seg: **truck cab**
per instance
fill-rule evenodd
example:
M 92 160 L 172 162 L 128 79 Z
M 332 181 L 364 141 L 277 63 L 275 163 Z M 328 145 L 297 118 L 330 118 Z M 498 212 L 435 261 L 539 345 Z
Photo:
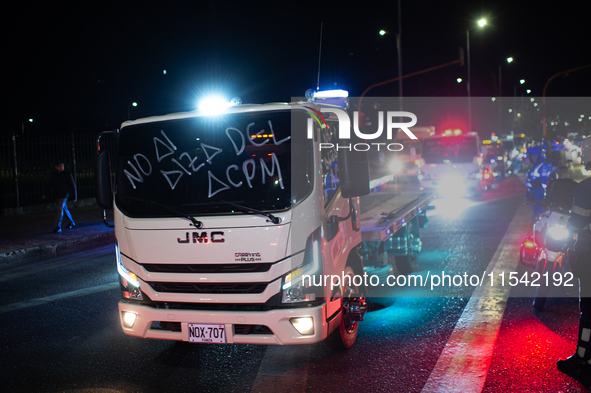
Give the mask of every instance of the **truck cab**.
M 338 119 L 320 111 L 332 105 L 313 102 L 296 102 L 226 107 L 215 113 L 197 111 L 145 118 L 123 123 L 120 129 L 110 133 L 116 138 L 116 151 L 101 149 L 97 159 L 97 202 L 104 208 L 113 208 L 117 261 L 122 297 L 119 303 L 121 327 L 125 334 L 138 337 L 202 343 L 299 344 L 315 343 L 326 339 L 337 346 L 352 347 L 365 310 L 365 290 L 354 277 L 363 274 L 363 264 L 357 252 L 361 239 L 358 197 L 369 192 L 367 154 L 338 149 Z

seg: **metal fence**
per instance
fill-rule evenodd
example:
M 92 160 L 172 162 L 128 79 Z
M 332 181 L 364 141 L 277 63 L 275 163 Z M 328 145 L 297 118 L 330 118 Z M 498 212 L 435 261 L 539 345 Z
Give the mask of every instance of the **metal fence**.
M 78 193 L 78 199 L 92 198 L 95 196 L 93 159 L 96 153 L 96 136 L 75 134 L 63 135 L 39 135 L 5 134 L 0 136 L 0 212 L 5 209 L 37 205 L 47 203 L 41 198 L 47 191 L 47 184 L 51 174 L 55 169 L 55 161 L 63 160 L 66 168 L 74 177 Z

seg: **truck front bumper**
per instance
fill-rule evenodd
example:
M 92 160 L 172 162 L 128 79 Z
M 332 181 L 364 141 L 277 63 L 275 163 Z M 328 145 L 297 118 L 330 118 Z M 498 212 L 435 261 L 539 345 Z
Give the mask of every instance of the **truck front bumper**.
M 214 312 L 195 310 L 159 309 L 139 304 L 128 303 L 120 301 L 119 308 L 121 326 L 125 334 L 138 337 L 164 340 L 189 341 L 189 323 L 224 325 L 226 334 L 226 343 L 233 344 L 290 345 L 297 344 L 307 344 L 319 342 L 325 339 L 328 333 L 328 326 L 325 303 L 314 307 L 294 308 L 252 312 L 218 311 Z M 306 335 L 301 335 L 289 321 L 293 318 L 301 318 L 310 316 L 314 322 L 314 334 Z M 126 327 L 123 318 L 125 312 L 130 312 L 136 314 L 136 318 L 132 327 Z M 260 329 L 261 325 L 267 328 Z

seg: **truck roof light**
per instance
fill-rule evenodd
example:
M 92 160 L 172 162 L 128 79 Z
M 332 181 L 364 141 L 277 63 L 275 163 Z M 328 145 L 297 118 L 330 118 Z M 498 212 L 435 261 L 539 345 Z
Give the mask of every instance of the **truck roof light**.
M 315 92 L 314 97 L 317 98 L 344 98 L 348 97 L 348 91 L 340 89 L 335 89 L 337 90 L 328 90 Z
M 214 96 L 203 99 L 199 104 L 199 110 L 208 114 L 214 114 L 223 112 L 227 108 L 233 106 L 241 105 L 242 101 L 241 101 L 240 97 L 232 97 L 231 101 L 227 101 L 221 97 Z
M 348 107 L 347 100 L 349 95 L 348 91 L 340 89 L 320 91 L 316 91 L 312 89 L 308 89 L 305 93 L 305 97 L 308 102 L 314 102 L 320 100 L 324 103 L 336 105 L 343 107 Z

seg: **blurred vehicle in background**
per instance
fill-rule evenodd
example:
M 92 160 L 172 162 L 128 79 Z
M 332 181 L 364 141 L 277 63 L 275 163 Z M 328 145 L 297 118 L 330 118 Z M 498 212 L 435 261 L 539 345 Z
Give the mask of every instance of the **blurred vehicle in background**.
M 508 154 L 502 142 L 499 140 L 494 141 L 490 140 L 484 140 L 483 145 L 487 150 L 486 156 L 483 159 L 483 167 L 490 169 L 495 180 L 505 178 L 508 167 Z
M 525 150 L 524 145 L 517 144 L 512 136 L 508 136 L 508 137 L 501 140 L 507 152 L 507 160 L 506 171 L 507 175 L 518 173 L 522 169 L 523 165 L 523 158 L 525 154 Z
M 572 141 L 570 138 L 564 140 L 563 144 L 565 149 L 563 151 L 564 158 L 564 162 L 569 163 L 570 159 L 570 164 L 575 165 L 582 165 L 581 140 L 573 139 Z
M 404 132 L 398 131 L 395 141 L 395 143 L 399 143 L 404 146 L 402 150 L 388 154 L 387 163 L 390 172 L 398 176 L 418 176 L 421 156 L 422 144 L 424 139 L 435 134 L 435 126 L 428 126 L 426 127 L 410 127 L 409 130 L 419 139 L 412 139 Z
M 473 132 L 463 134 L 459 129 L 452 132 L 446 132 L 442 135 L 428 137 L 423 141 L 421 164 L 418 178 L 422 188 L 436 188 L 439 196 L 462 196 L 469 195 L 480 196 L 482 192 L 482 166 L 484 149 L 481 150 L 481 144 L 477 133 Z

